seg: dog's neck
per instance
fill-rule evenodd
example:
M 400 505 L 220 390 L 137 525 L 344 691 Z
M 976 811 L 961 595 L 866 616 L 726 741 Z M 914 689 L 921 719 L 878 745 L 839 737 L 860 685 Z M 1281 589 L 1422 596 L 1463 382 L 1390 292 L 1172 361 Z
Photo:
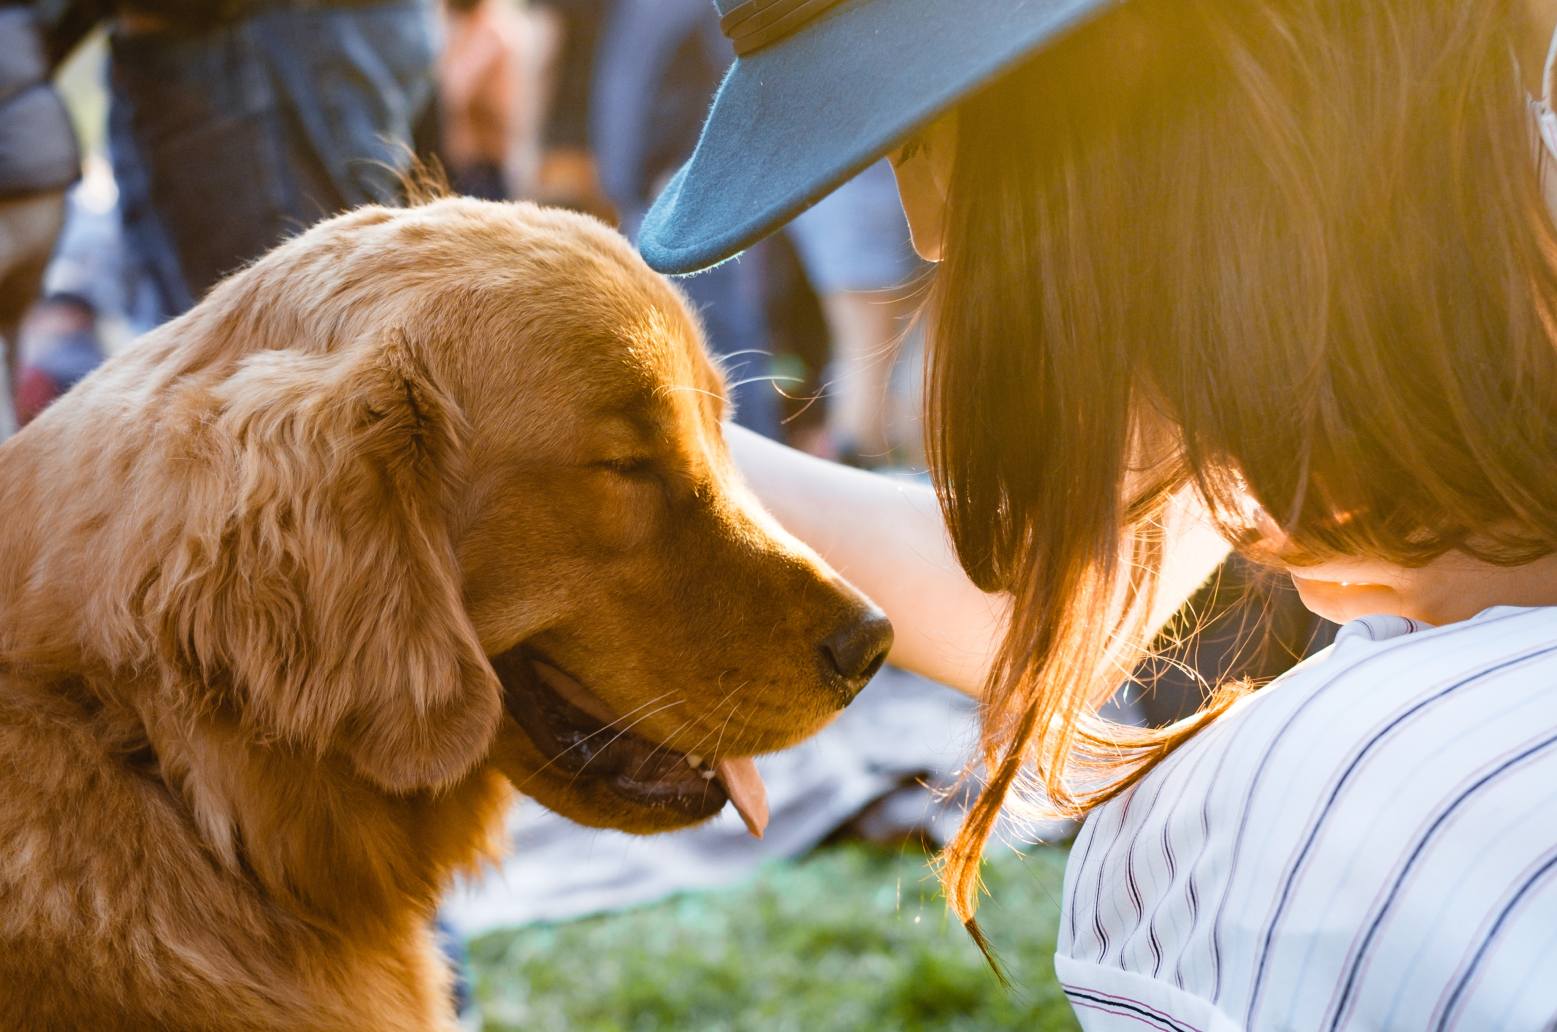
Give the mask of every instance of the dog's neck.
M 261 744 L 222 713 L 195 715 L 176 712 L 173 707 L 147 707 L 148 728 L 164 782 L 185 806 L 203 841 L 224 867 L 255 879 L 271 899 L 342 930 L 428 919 L 455 872 L 496 857 L 502 846 L 491 834 L 502 827 L 502 814 L 512 796 L 507 780 L 485 767 L 448 791 L 392 796 L 366 783 L 338 756 L 315 757 L 283 744 Z

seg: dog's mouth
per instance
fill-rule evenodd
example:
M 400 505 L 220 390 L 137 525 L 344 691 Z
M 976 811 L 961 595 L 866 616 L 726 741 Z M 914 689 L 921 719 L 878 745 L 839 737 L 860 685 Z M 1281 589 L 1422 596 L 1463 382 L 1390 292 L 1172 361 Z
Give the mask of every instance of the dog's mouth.
M 638 805 L 673 811 L 696 821 L 711 817 L 732 801 L 751 834 L 760 839 L 768 821 L 767 792 L 751 757 L 708 758 L 676 751 L 631 732 L 629 720 L 617 716 L 579 682 L 525 646 L 519 646 L 491 660 L 504 689 L 504 706 L 552 767 L 577 777 L 599 779 L 616 795 Z

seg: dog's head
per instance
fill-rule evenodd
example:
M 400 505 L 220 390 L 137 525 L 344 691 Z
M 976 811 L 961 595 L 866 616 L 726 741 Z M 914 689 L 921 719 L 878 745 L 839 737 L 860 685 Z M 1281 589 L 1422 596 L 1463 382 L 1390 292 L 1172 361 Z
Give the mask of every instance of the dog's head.
M 579 822 L 646 832 L 685 825 L 715 813 L 750 768 L 741 758 L 786 747 L 822 728 L 877 670 L 891 639 L 882 614 L 771 520 L 744 489 L 723 446 L 724 386 L 682 297 L 611 231 L 584 217 L 527 206 L 447 200 L 403 211 L 367 209 L 321 224 L 218 287 L 196 310 L 103 372 L 42 425 L 92 406 L 122 406 L 132 390 L 160 409 L 150 442 L 102 450 L 116 477 L 182 497 L 117 500 L 166 514 L 137 533 L 160 541 L 158 566 L 134 586 L 135 604 L 156 621 L 160 650 L 211 688 L 208 706 L 234 713 L 253 735 L 343 757 L 363 778 L 393 793 L 448 785 L 490 759 L 525 793 Z
M 444 355 L 435 362 L 471 427 L 465 521 L 457 545 L 468 613 L 502 681 L 507 712 L 520 732 L 504 735 L 494 755 L 522 791 L 583 823 L 656 831 L 699 820 L 723 806 L 727 759 L 768 752 L 806 738 L 830 720 L 878 670 L 892 638 L 884 616 L 772 520 L 745 490 L 725 450 L 720 422 L 729 416 L 723 383 L 681 294 L 649 270 L 618 236 L 576 216 L 524 208 L 478 209 L 504 220 L 492 230 L 501 261 L 474 255 L 448 310 L 465 313 L 438 338 Z

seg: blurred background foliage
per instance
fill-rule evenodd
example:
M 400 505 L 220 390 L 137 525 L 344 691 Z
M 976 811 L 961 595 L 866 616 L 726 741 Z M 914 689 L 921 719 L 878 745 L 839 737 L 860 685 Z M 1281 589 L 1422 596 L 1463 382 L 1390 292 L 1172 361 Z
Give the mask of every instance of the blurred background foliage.
M 682 896 L 633 911 L 489 934 L 470 943 L 476 996 L 487 1032 L 910 1032 L 969 1030 L 1073 1030 L 1079 1027 L 1053 974 L 1052 962 L 1066 850 L 1048 847 L 994 853 L 985 871 L 990 893 L 980 915 L 1014 987 L 1003 990 L 962 928 L 949 919 L 926 853 L 849 843 L 820 849 L 802 860 L 769 866 L 744 887 Z

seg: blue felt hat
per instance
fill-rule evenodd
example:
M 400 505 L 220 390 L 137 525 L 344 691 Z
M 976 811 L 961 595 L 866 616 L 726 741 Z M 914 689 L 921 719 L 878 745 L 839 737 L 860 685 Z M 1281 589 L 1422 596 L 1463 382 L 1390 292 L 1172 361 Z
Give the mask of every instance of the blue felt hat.
M 650 267 L 668 274 L 685 274 L 720 263 L 772 232 L 874 162 L 969 93 L 1054 38 L 1121 0 L 714 0 L 739 56 L 722 85 L 693 156 L 661 193 L 643 221 L 638 244 Z

